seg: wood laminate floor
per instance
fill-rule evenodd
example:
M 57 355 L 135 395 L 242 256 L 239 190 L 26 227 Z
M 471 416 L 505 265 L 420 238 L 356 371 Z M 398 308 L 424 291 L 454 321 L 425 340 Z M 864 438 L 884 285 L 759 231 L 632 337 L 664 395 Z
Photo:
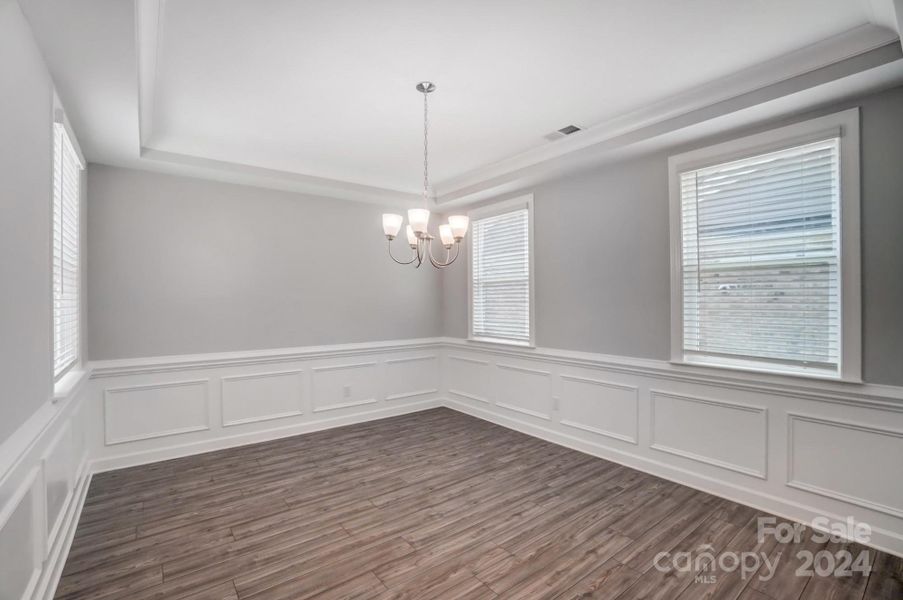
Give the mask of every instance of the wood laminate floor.
M 795 577 L 797 550 L 862 550 L 853 544 L 814 543 L 807 532 L 798 544 L 786 546 L 756 540 L 756 510 L 445 409 L 434 410 L 96 475 L 92 482 L 56 599 L 262 600 L 316 598 L 478 598 L 739 599 L 746 600 L 900 599 L 903 595 L 903 560 L 871 550 L 872 574 L 843 577 Z M 695 557 L 708 544 L 714 553 L 752 551 L 780 560 L 771 580 L 715 571 L 715 582 L 698 581 L 694 572 L 661 572 L 652 565 L 657 552 L 689 552 Z

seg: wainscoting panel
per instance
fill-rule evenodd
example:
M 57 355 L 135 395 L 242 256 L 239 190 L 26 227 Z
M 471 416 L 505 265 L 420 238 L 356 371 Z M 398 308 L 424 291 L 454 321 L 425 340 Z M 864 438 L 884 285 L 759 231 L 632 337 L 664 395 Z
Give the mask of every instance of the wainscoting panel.
M 378 374 L 376 361 L 371 361 L 314 367 L 312 371 L 312 396 L 314 400 L 314 412 L 320 412 L 351 408 L 378 403 Z
M 767 412 L 765 408 L 704 398 L 677 395 L 653 390 L 651 394 L 651 447 L 667 453 L 765 479 L 767 466 Z
M 0 519 L 0 582 L 2 582 L 4 597 L 14 598 L 30 598 L 39 580 L 43 555 L 43 512 L 40 484 L 40 469 L 35 467 L 14 494 L 5 504 Z
M 797 488 L 891 515 L 903 519 L 903 468 L 900 463 L 903 458 L 903 431 L 820 418 L 792 413 L 788 415 L 788 485 Z
M 89 388 L 90 404 L 99 421 L 107 423 L 104 433 L 91 440 L 92 467 L 97 472 L 279 438 L 434 407 L 440 402 L 440 349 L 435 340 L 398 341 L 98 362 L 92 364 L 93 373 Z
M 303 413 L 302 371 L 294 370 L 227 376 L 221 377 L 222 426 L 227 427 L 299 415 Z
M 438 393 L 439 376 L 439 362 L 438 353 L 408 357 L 390 358 L 385 361 L 385 380 L 386 400 L 392 401 L 416 399 Z
M 0 597 L 4 600 L 48 600 L 52 597 L 69 548 L 90 476 L 84 450 L 85 433 L 82 410 L 87 374 L 72 373 L 75 382 L 69 393 L 49 401 L 0 447 L 5 467 L 0 473 Z
M 455 354 L 449 354 L 446 361 L 447 369 L 446 378 L 448 382 L 448 394 L 458 398 L 485 404 L 490 402 L 490 374 L 491 366 L 489 361 Z
M 210 428 L 208 393 L 209 379 L 202 379 L 105 389 L 104 410 L 105 420 L 105 438 L 107 444 L 116 444 L 205 430 Z
M 807 524 L 818 516 L 841 522 L 849 516 L 872 526 L 871 545 L 903 556 L 903 483 L 896 475 L 903 452 L 903 389 L 865 384 L 859 386 L 708 368 L 681 366 L 659 361 L 539 348 L 518 348 L 445 339 L 442 395 L 450 408 Z
M 571 375 L 561 375 L 562 389 L 559 403 L 560 423 L 568 427 L 627 442 L 634 444 L 638 444 L 639 392 L 637 387 L 624 385 L 601 380 Z
M 74 491 L 74 487 L 77 465 L 74 461 L 81 455 L 74 453 L 72 429 L 71 423 L 67 422 L 62 428 L 48 448 L 43 459 L 43 470 L 45 494 L 46 521 L 48 528 L 48 546 L 52 544 L 63 521 L 65 508 L 68 504 Z
M 494 375 L 496 404 L 500 407 L 532 417 L 548 420 L 552 418 L 552 405 L 550 372 L 545 370 L 505 363 L 498 363 L 496 371 Z

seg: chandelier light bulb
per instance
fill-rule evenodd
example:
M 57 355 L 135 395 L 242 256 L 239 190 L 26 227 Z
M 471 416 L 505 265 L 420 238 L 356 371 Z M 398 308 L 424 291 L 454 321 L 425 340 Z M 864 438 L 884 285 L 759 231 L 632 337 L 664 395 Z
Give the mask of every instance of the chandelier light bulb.
M 384 233 L 390 240 L 396 237 L 401 228 L 403 221 L 402 215 L 396 214 L 383 214 L 382 218 Z
M 467 232 L 469 223 L 469 219 L 467 216 L 459 215 L 448 216 L 448 222 L 451 228 L 452 234 L 455 240 L 459 241 L 464 238 Z
M 430 211 L 426 209 L 416 209 L 408 209 L 408 220 L 410 225 L 416 234 L 423 234 L 427 233 Z
M 417 243 L 418 241 L 414 231 L 411 225 L 407 225 L 406 230 L 406 234 L 409 245 L 413 248 L 417 248 Z
M 442 244 L 447 248 L 450 248 L 454 242 L 454 238 L 450 224 L 443 224 L 439 226 L 439 231 Z

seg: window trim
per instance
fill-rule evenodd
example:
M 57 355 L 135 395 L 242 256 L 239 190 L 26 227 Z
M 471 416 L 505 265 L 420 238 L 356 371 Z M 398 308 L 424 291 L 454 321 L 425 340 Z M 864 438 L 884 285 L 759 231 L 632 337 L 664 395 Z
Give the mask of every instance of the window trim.
M 535 348 L 535 276 L 533 194 L 529 193 L 467 211 L 471 224 L 471 231 L 473 231 L 472 223 L 476 220 L 491 217 L 526 208 L 528 224 L 528 258 L 529 280 L 529 342 L 525 343 L 507 339 L 475 336 L 473 332 L 473 235 L 467 236 L 466 248 L 468 256 L 467 262 L 468 318 L 468 341 L 524 348 Z
M 671 304 L 671 362 L 675 364 L 854 382 L 861 383 L 861 301 L 860 198 L 860 156 L 859 107 L 850 109 L 672 156 L 668 159 L 670 212 Z M 840 220 L 839 245 L 840 290 L 840 349 L 838 374 L 824 374 L 778 366 L 771 368 L 758 363 L 730 364 L 726 361 L 688 360 L 683 349 L 683 283 L 682 260 L 680 172 L 702 168 L 817 141 L 833 135 L 839 136 L 840 184 Z
M 54 388 L 54 397 L 65 393 L 77 377 L 72 374 L 81 372 L 83 361 L 84 323 L 83 315 L 84 297 L 83 266 L 84 262 L 83 249 L 84 245 L 83 232 L 84 172 L 86 168 L 86 160 L 56 92 L 54 90 L 51 129 L 50 183 L 50 299 L 51 311 L 49 327 L 51 355 L 50 368 L 51 381 Z M 78 180 L 79 242 L 78 250 L 79 254 L 77 280 L 77 315 L 78 340 L 74 359 L 57 373 L 55 366 L 56 349 L 55 322 L 53 308 L 55 304 L 54 287 L 55 264 L 54 249 L 54 220 L 56 205 L 54 190 L 55 165 L 57 158 L 54 151 L 57 128 L 62 128 L 75 155 L 79 168 Z

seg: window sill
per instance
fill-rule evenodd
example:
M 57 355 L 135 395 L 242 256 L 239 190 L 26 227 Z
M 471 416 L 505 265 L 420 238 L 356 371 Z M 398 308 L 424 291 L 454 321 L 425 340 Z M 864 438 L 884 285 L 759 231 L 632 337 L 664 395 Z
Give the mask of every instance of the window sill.
M 720 362 L 716 360 L 698 359 L 688 359 L 683 358 L 669 360 L 669 363 L 679 367 L 685 367 L 709 369 L 716 369 L 722 371 L 746 373 L 780 377 L 790 377 L 799 379 L 858 384 L 864 383 L 860 378 L 843 377 L 840 373 L 832 373 L 824 370 L 787 367 L 782 368 L 779 364 L 773 367 L 759 365 L 755 363 L 744 364 L 740 363 Z
M 89 375 L 89 371 L 83 369 L 77 364 L 55 382 L 53 396 L 52 400 L 54 404 L 58 404 L 68 399 L 75 394 Z
M 526 349 L 535 349 L 536 347 L 533 343 L 499 339 L 494 338 L 468 337 L 467 342 L 481 345 L 502 346 L 508 346 Z

